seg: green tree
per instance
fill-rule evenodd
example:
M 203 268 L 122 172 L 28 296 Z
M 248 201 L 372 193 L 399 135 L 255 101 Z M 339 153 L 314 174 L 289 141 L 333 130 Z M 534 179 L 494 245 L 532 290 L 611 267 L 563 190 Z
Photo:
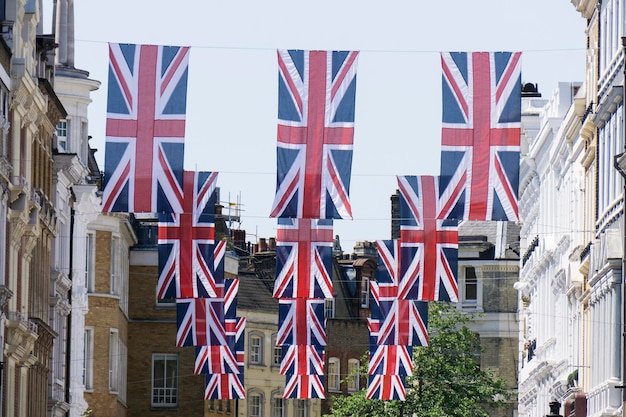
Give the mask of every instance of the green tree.
M 353 395 L 333 397 L 332 415 L 336 417 L 367 417 L 371 416 L 396 417 L 400 415 L 424 417 L 489 417 L 488 410 L 507 405 L 513 393 L 506 388 L 504 380 L 498 377 L 490 369 L 481 369 L 479 361 L 482 349 L 478 335 L 466 326 L 477 315 L 464 313 L 447 303 L 429 303 L 429 346 L 413 348 L 413 377 L 407 378 L 407 397 L 404 402 L 394 401 L 367 400 L 365 388 Z M 366 374 L 367 370 L 365 366 L 361 369 L 361 375 Z

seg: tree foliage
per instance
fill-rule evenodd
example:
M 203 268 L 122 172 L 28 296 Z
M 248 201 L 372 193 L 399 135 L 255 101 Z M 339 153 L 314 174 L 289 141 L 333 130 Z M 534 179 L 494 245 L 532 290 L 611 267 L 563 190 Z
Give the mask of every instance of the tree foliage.
M 405 402 L 395 401 L 367 400 L 365 388 L 353 395 L 345 396 L 337 396 L 333 397 L 332 416 L 339 417 L 399 416 L 438 417 L 489 417 L 487 410 L 506 405 L 512 394 L 506 387 L 504 380 L 498 377 L 490 369 L 481 369 L 479 361 L 481 349 L 479 336 L 467 327 L 467 323 L 477 316 L 461 312 L 451 305 L 444 303 L 429 303 L 429 345 L 425 347 L 417 347 L 413 349 L 413 377 L 407 378 L 407 397 Z M 365 364 L 360 371 L 361 376 L 367 374 L 367 368 Z M 361 362 L 366 364 L 367 360 Z

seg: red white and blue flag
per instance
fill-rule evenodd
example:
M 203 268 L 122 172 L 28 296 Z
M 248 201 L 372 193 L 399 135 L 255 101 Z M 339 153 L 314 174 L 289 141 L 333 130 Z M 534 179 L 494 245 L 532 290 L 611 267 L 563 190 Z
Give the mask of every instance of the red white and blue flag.
M 214 193 L 216 185 L 217 173 L 184 171 L 184 187 L 177 199 L 182 213 L 159 213 L 158 235 L 159 251 L 159 276 L 157 288 L 157 299 L 212 297 L 216 297 L 223 292 L 224 271 L 223 266 L 224 244 L 221 242 L 214 248 L 214 216 L 215 198 Z
M 224 302 L 224 298 L 193 298 L 189 299 L 177 299 L 177 332 L 176 347 L 191 346 L 228 346 L 225 329 Z
M 370 335 L 375 339 L 370 343 L 378 345 L 399 345 L 426 346 L 428 342 L 427 320 L 428 314 L 428 306 L 427 302 L 399 299 L 392 294 L 395 290 L 392 285 L 390 289 L 384 287 L 390 284 L 379 284 L 371 281 L 370 286 L 373 301 L 371 305 L 371 317 L 368 321 Z
M 331 270 L 332 260 L 333 226 L 332 220 L 294 219 L 282 219 L 278 220 L 278 227 L 276 237 L 276 276 L 274 288 L 274 298 L 333 298 Z
M 172 212 L 170 200 L 175 198 L 176 189 L 182 184 L 183 170 L 186 102 L 187 90 L 189 47 L 122 44 L 110 43 L 109 48 L 109 71 L 106 134 L 104 187 L 102 212 Z
M 458 220 L 445 217 L 451 200 L 441 187 L 440 177 L 426 176 L 397 176 L 400 193 L 400 216 L 401 268 L 402 276 L 412 283 L 408 298 L 425 301 L 458 301 L 457 271 L 458 267 Z
M 236 355 L 228 345 L 221 346 L 217 345 L 215 346 L 202 346 L 196 347 L 196 357 L 194 373 L 197 375 L 200 374 L 218 374 L 239 373 L 239 366 Z
M 440 175 L 444 188 L 463 188 L 463 194 L 459 197 L 464 209 L 463 220 L 487 221 L 492 220 L 518 221 L 518 201 L 521 115 L 521 52 L 457 52 L 442 54 L 442 98 L 443 112 L 441 166 Z
M 244 399 L 246 394 L 243 381 L 243 369 L 239 374 L 206 374 L 205 400 L 218 399 Z
M 226 331 L 227 346 L 196 346 L 196 357 L 194 371 L 196 375 L 200 374 L 215 373 L 239 373 L 244 365 L 244 334 L 246 319 L 245 317 L 238 317 L 234 319 L 226 319 L 225 329 Z
M 278 50 L 279 80 L 278 97 L 277 178 L 276 194 L 270 217 L 282 217 L 324 219 L 352 218 L 352 210 L 349 198 L 353 145 L 355 110 L 356 76 L 358 51 L 324 51 Z
M 404 345 L 376 345 L 370 347 L 370 351 L 368 375 L 392 375 L 411 376 L 413 371 L 412 356 L 412 347 Z
M 323 376 L 314 374 L 307 375 L 301 374 L 286 375 L 286 384 L 283 398 L 307 399 L 316 398 L 325 399 L 325 393 L 323 381 Z
M 296 298 L 292 299 L 279 299 L 279 326 L 276 344 L 277 346 L 290 345 L 310 345 L 321 348 L 327 345 L 326 329 L 326 321 L 324 315 L 324 299 L 317 299 Z
M 380 375 L 368 375 L 368 387 L 366 393 L 366 399 L 392 400 L 405 400 L 406 398 L 405 377 L 398 375 Z
M 302 375 L 324 375 L 324 349 L 311 345 L 282 345 L 282 359 L 280 369 L 280 373 L 283 375 L 297 374 Z

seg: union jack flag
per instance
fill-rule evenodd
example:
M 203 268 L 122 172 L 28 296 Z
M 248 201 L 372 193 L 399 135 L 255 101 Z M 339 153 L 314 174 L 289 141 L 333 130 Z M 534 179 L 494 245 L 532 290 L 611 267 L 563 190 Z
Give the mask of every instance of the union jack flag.
M 201 374 L 218 374 L 239 373 L 239 365 L 235 354 L 228 345 L 222 346 L 218 345 L 216 346 L 200 346 L 196 347 L 196 358 L 194 372 L 196 375 Z
M 110 60 L 108 90 L 105 159 L 105 176 L 102 212 L 146 212 L 175 211 L 168 208 L 183 178 L 184 139 L 189 51 L 187 47 L 123 44 L 110 43 L 109 48 Z
M 224 298 L 192 298 L 190 299 L 177 299 L 177 334 L 176 347 L 191 346 L 227 346 L 224 311 Z
M 398 375 L 368 375 L 368 386 L 366 394 L 366 399 L 393 400 L 399 400 L 404 401 L 406 398 L 405 377 Z
M 244 399 L 246 394 L 243 381 L 243 370 L 237 374 L 206 374 L 205 400 L 218 399 Z
M 450 182 L 453 188 L 462 187 L 464 191 L 462 197 L 464 208 L 463 220 L 495 220 L 518 221 L 518 201 L 521 113 L 521 52 L 476 52 L 472 53 L 458 52 L 454 53 L 442 53 L 443 124 L 442 129 L 441 175 L 444 182 Z
M 278 330 L 276 346 L 289 345 L 311 345 L 319 348 L 327 345 L 327 340 L 325 328 L 326 324 L 324 316 L 324 299 L 316 299 L 296 298 L 292 299 L 279 299 L 279 320 L 280 326 Z
M 400 238 L 402 249 L 401 260 L 403 276 L 413 277 L 417 276 L 417 285 L 412 286 L 411 298 L 424 301 L 458 301 L 457 271 L 458 255 L 458 220 L 442 218 L 450 201 L 445 194 L 442 196 L 439 177 L 427 176 L 399 176 L 398 181 L 400 192 L 400 211 L 401 223 Z
M 403 275 L 401 257 L 402 252 L 399 240 L 380 240 L 376 242 L 379 256 L 378 271 L 378 275 L 379 291 L 385 292 L 384 296 L 402 299 L 417 299 L 417 294 L 418 278 L 417 269 L 412 269 L 408 270 L 409 274 Z
M 305 375 L 296 374 L 286 375 L 286 384 L 283 398 L 290 398 L 303 399 L 316 398 L 325 399 L 325 393 L 323 381 L 323 376 L 314 374 Z
M 372 316 L 368 323 L 371 334 L 375 334 L 376 345 L 401 345 L 426 346 L 428 342 L 427 322 L 428 306 L 426 302 L 399 299 L 394 296 L 384 296 L 389 291 L 378 289 L 386 284 L 371 282 L 370 287 L 373 299 L 372 308 Z
M 411 376 L 413 371 L 412 356 L 412 347 L 403 345 L 375 345 L 370 347 L 370 353 L 368 373 L 371 375 L 392 375 Z
M 221 241 L 214 249 L 214 193 L 216 185 L 217 173 L 184 171 L 184 187 L 179 196 L 182 213 L 159 213 L 158 235 L 159 251 L 159 276 L 157 288 L 157 299 L 178 298 L 202 298 L 217 297 L 223 290 L 223 253 L 226 245 Z
M 286 217 L 324 219 L 352 218 L 352 211 L 349 199 L 350 178 L 352 161 L 355 108 L 356 72 L 358 51 L 322 51 L 278 50 L 279 79 L 277 153 L 277 190 L 270 217 Z
M 276 276 L 273 296 L 277 298 L 332 298 L 333 294 L 331 273 L 333 234 L 333 225 L 332 220 L 292 219 L 284 219 L 278 218 L 276 257 Z
M 225 282 L 224 292 L 222 296 L 224 305 L 224 315 L 225 319 L 236 319 L 237 298 L 239 287 L 239 278 L 234 278 L 232 279 L 227 279 L 223 282 Z
M 220 373 L 239 373 L 244 365 L 244 338 L 243 338 L 246 320 L 245 317 L 238 317 L 234 319 L 226 319 L 225 328 L 225 332 L 228 346 L 197 346 L 194 374 Z
M 280 369 L 280 373 L 283 375 L 297 374 L 302 375 L 312 375 L 310 374 L 320 375 L 324 375 L 324 350 L 311 345 L 282 345 L 282 359 Z

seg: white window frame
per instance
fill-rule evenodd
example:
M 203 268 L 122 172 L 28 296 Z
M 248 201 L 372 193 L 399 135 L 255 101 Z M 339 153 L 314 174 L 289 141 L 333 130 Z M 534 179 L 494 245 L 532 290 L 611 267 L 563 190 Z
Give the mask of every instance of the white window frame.
M 281 394 L 277 392 L 273 392 L 271 398 L 271 409 L 270 413 L 271 417 L 287 417 L 287 400 L 283 399 Z
M 115 295 L 119 295 L 120 275 L 120 238 L 116 235 L 112 235 L 111 240 L 111 249 L 110 272 L 110 294 Z
M 109 377 L 109 392 L 119 393 L 119 384 L 120 376 L 119 378 L 120 360 L 120 352 L 119 333 L 118 329 L 111 328 L 109 335 L 109 367 L 108 371 Z
M 257 391 L 253 391 L 249 393 L 247 400 L 248 410 L 248 417 L 263 417 L 263 396 L 262 392 Z
M 277 367 L 281 366 L 282 358 L 282 346 L 276 344 L 277 338 L 277 334 L 273 334 L 272 337 L 272 360 L 271 365 Z
M 151 390 L 151 407 L 168 408 L 173 408 L 178 406 L 178 363 L 179 359 L 177 354 L 161 353 L 156 353 L 152 355 L 152 367 Z M 155 378 L 155 368 L 157 362 L 162 362 L 164 376 L 162 385 L 157 386 Z M 175 376 L 168 376 L 166 372 L 168 368 L 168 362 L 175 362 Z M 171 378 L 174 378 L 175 383 L 173 387 L 166 386 L 166 381 Z
M 326 298 L 324 301 L 324 317 L 328 319 L 332 319 L 335 318 L 335 298 Z
M 328 391 L 340 391 L 340 362 L 339 358 L 335 357 L 331 357 L 328 361 L 328 367 L 327 371 L 328 381 Z
M 355 392 L 359 390 L 359 382 L 360 376 L 359 372 L 360 368 L 360 363 L 359 359 L 352 358 L 348 360 L 347 370 L 348 374 L 347 385 L 347 390 L 350 392 Z
M 95 293 L 95 256 L 96 252 L 95 248 L 96 240 L 95 232 L 90 231 L 86 234 L 85 257 L 85 286 L 88 293 Z
M 361 281 L 360 303 L 361 307 L 364 308 L 368 308 L 369 306 L 370 286 L 370 282 L 369 278 L 363 277 Z
M 252 332 L 249 336 L 248 359 L 248 363 L 255 365 L 263 365 L 264 361 L 263 362 L 264 351 L 263 353 L 264 341 L 264 335 L 258 332 Z
M 69 152 L 68 143 L 68 131 L 69 123 L 67 119 L 61 119 L 57 124 L 55 128 L 55 132 L 57 137 L 57 148 L 61 151 L 65 152 Z
M 93 359 L 94 337 L 94 327 L 90 326 L 86 326 L 84 329 L 84 346 L 83 355 L 84 353 L 83 362 L 83 383 L 85 387 L 85 390 L 90 391 L 93 389 Z
M 294 417 L 309 417 L 309 401 L 305 399 L 295 399 L 294 402 Z

